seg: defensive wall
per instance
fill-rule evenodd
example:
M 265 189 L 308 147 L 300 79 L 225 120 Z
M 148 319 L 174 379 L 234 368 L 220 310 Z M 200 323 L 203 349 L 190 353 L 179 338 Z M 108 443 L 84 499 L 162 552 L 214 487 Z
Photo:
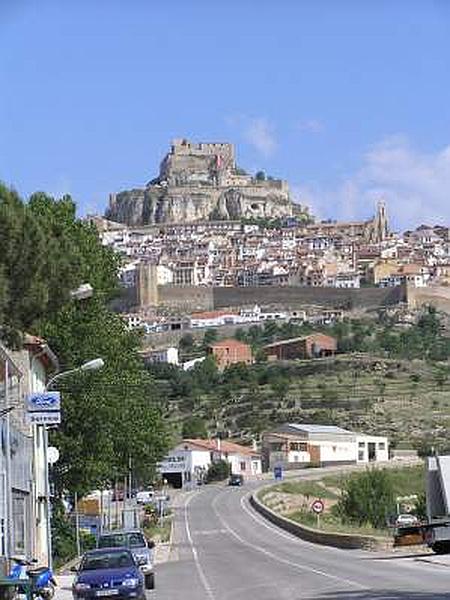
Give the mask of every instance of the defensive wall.
M 206 287 L 184 286 L 158 286 L 158 305 L 187 312 L 214 310 L 234 307 L 251 306 L 257 304 L 266 308 L 274 307 L 288 309 L 297 309 L 301 307 L 315 305 L 332 308 L 341 308 L 347 310 L 376 308 L 393 305 L 406 301 L 406 292 L 403 286 L 391 288 L 377 288 L 343 289 L 320 287 L 272 286 L 258 287 Z

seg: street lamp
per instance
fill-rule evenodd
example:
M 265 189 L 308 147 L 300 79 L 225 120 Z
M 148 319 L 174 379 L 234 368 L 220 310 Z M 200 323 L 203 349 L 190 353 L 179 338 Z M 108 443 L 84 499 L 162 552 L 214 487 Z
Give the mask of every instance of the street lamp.
M 51 570 L 52 567 L 52 551 L 51 528 L 51 513 L 50 492 L 49 479 L 48 456 L 48 428 L 43 424 L 44 442 L 44 458 L 45 480 L 46 515 L 47 523 L 47 537 L 48 559 L 48 565 Z M 44 392 L 49 391 L 54 385 L 58 381 L 68 376 L 81 372 L 92 371 L 101 369 L 105 364 L 103 358 L 96 358 L 85 363 L 79 367 L 58 373 L 49 380 L 45 387 Z

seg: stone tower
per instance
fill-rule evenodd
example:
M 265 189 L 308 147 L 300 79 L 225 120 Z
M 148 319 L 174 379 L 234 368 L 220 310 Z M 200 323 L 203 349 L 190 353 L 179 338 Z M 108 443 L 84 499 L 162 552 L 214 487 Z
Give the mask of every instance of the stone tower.
M 144 262 L 139 264 L 137 269 L 136 286 L 138 305 L 140 309 L 149 307 L 150 306 L 156 306 L 158 302 L 157 267 L 156 265 Z
M 377 211 L 375 216 L 372 222 L 371 241 L 377 243 L 384 241 L 388 237 L 389 233 L 388 217 L 387 216 L 386 203 L 381 199 L 377 204 Z

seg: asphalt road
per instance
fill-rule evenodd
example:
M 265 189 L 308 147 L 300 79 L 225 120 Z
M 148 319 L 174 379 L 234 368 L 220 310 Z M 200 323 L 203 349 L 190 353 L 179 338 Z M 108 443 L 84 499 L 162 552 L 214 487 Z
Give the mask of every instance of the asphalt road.
M 182 506 L 176 510 L 172 560 L 156 568 L 156 591 L 150 595 L 159 600 L 298 600 L 303 599 L 326 600 L 437 600 L 450 599 L 450 561 L 428 562 L 429 558 L 417 556 L 402 557 L 351 550 L 342 550 L 310 544 L 280 530 L 265 520 L 250 507 L 246 498 L 249 488 L 229 488 L 216 486 L 200 489 L 187 495 Z

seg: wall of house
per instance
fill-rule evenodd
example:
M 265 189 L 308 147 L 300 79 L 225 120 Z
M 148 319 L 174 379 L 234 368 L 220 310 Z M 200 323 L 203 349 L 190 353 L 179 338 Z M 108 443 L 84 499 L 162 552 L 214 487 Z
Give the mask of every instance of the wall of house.
M 357 461 L 361 463 L 369 463 L 368 443 L 375 443 L 376 455 L 375 462 L 385 462 L 389 460 L 389 446 L 387 437 L 361 435 L 363 436 L 357 436 L 356 440 L 357 454 Z
M 318 442 L 310 442 L 311 446 L 320 446 L 320 463 L 346 462 L 356 462 L 356 445 L 354 441 L 345 441 L 341 442 L 337 441 L 322 441 Z

